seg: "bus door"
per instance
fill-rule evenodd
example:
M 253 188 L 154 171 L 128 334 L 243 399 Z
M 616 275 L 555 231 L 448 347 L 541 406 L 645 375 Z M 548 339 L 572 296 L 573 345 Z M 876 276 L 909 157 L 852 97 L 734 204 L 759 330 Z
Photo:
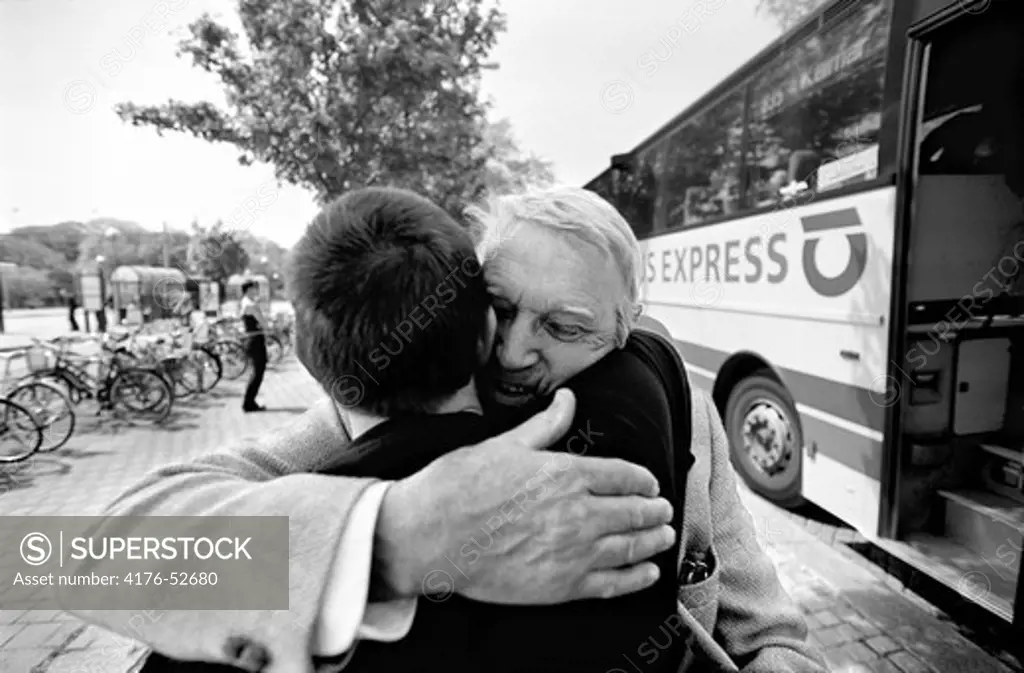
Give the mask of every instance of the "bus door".
M 911 53 L 917 54 L 918 90 L 907 97 L 915 101 L 909 146 L 913 175 L 906 246 L 903 350 L 893 354 L 894 366 L 902 382 L 899 429 L 894 524 L 897 536 L 911 551 L 913 564 L 1004 619 L 1024 624 L 1019 578 L 1024 550 L 1024 350 L 1024 104 L 1024 8 L 1019 2 L 995 0 L 979 4 L 952 3 L 936 15 L 935 26 L 913 36 Z

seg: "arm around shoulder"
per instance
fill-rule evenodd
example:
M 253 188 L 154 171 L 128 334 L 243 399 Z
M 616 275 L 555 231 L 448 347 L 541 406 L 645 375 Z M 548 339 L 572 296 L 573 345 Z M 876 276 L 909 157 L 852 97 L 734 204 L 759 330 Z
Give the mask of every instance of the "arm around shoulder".
M 714 636 L 744 673 L 826 673 L 827 669 L 820 657 L 807 642 L 807 625 L 798 608 L 782 587 L 774 565 L 759 543 L 752 518 L 739 497 L 735 472 L 731 464 L 728 440 L 717 411 L 707 395 L 694 394 L 695 419 L 708 425 L 704 433 L 695 428 L 695 435 L 707 433 L 710 438 L 711 469 L 710 496 L 714 536 L 721 576 L 721 594 Z

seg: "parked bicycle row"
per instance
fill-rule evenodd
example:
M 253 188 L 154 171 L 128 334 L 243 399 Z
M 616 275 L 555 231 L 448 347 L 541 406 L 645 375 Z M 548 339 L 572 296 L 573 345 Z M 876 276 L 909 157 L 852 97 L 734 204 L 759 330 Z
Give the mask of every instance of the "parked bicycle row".
M 114 418 L 159 426 L 167 420 L 177 403 L 196 400 L 211 392 L 222 380 L 236 380 L 244 377 L 250 366 L 243 340 L 245 336 L 236 318 L 222 318 L 185 328 L 171 321 L 128 327 L 116 327 L 107 334 L 67 336 L 49 340 L 34 339 L 29 347 L 0 354 L 0 361 L 4 361 L 4 378 L 0 393 L 0 464 L 24 461 L 37 452 L 51 452 L 65 445 L 75 433 L 78 415 L 86 404 L 95 405 L 94 414 L 102 422 Z M 280 363 L 292 349 L 292 326 L 289 314 L 277 314 L 265 334 L 268 347 L 269 365 Z

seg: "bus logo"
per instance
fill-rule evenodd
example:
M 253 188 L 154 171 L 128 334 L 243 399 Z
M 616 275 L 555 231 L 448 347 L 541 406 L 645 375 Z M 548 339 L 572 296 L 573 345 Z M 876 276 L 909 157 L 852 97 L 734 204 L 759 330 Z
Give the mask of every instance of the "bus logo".
M 803 269 L 807 280 L 812 289 L 819 294 L 826 297 L 837 297 L 846 293 L 856 285 L 865 271 L 867 260 L 867 235 L 863 232 L 845 233 L 850 249 L 850 254 L 845 269 L 835 277 L 828 277 L 821 273 L 817 265 L 816 254 L 820 236 L 806 238 L 803 249 Z M 844 227 L 858 226 L 862 224 L 855 207 L 802 217 L 801 222 L 805 234 L 817 234 Z

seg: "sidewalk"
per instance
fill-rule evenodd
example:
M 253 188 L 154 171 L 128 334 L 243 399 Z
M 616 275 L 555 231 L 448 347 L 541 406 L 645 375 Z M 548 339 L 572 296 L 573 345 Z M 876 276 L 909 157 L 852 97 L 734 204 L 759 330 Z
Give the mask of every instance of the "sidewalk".
M 960 635 L 952 624 L 942 619 L 933 611 L 892 590 L 883 579 L 854 563 L 766 501 L 742 488 L 741 496 L 754 518 L 759 536 L 778 569 L 784 587 L 805 613 L 813 642 L 820 648 L 837 673 L 1013 673 L 1010 669 Z

